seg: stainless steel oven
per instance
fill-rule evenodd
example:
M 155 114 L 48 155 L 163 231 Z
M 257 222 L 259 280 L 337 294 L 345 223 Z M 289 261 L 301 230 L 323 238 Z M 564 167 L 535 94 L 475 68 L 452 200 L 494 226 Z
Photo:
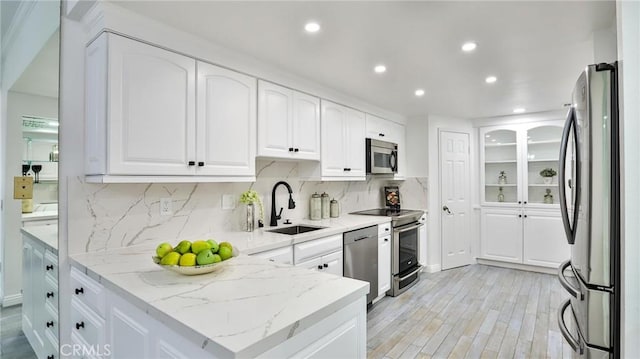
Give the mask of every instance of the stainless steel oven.
M 393 231 L 392 246 L 392 283 L 391 288 L 387 294 L 394 296 L 401 294 L 415 284 L 418 280 L 421 267 L 418 261 L 419 249 L 419 229 L 424 225 L 418 221 L 420 216 L 408 216 L 394 219 L 392 222 Z
M 398 151 L 397 144 L 394 143 L 367 138 L 366 141 L 366 170 L 367 174 L 392 174 L 397 173 Z

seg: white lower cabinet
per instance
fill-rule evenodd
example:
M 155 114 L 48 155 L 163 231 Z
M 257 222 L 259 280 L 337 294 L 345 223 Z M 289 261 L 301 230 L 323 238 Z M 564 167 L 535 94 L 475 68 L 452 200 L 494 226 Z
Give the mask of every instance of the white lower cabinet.
M 343 235 L 339 234 L 294 245 L 294 255 L 295 265 L 299 267 L 303 267 L 329 273 L 335 274 L 341 276 L 343 275 Z
M 562 222 L 559 211 L 555 209 L 544 209 L 496 208 L 482 207 L 481 212 L 481 259 L 485 259 L 543 267 L 556 268 L 565 260 L 570 258 L 570 247 L 566 241 Z
M 99 357 L 122 358 L 160 358 L 183 359 L 216 357 L 202 348 L 202 343 L 196 343 L 178 334 L 171 328 L 117 294 L 103 287 L 82 273 L 81 281 L 92 284 L 100 288 L 106 303 L 106 316 L 102 317 L 92 309 L 97 305 L 95 298 L 73 296 L 71 304 L 71 317 L 72 323 L 71 344 L 91 349 L 94 353 L 82 352 L 66 356 L 76 358 L 95 358 Z M 366 358 L 366 309 L 365 296 L 362 297 L 328 316 L 312 326 L 290 338 L 258 357 L 269 358 L 301 357 L 310 358 L 332 358 L 337 357 Z M 332 258 L 332 253 L 324 257 Z M 333 254 L 337 259 L 338 252 Z
M 391 289 L 391 236 L 387 234 L 388 235 L 380 236 L 378 238 L 378 296 L 384 296 L 387 290 Z
M 22 330 L 38 358 L 58 358 L 58 298 L 57 276 L 52 274 L 53 267 L 48 263 L 55 260 L 57 263 L 57 255 L 38 241 L 34 240 L 27 236 L 23 236 L 23 253 L 22 298 Z
M 285 264 L 294 264 L 293 257 L 293 246 L 287 246 L 285 247 L 279 248 L 262 252 L 251 254 L 253 256 L 267 259 L 273 262 Z

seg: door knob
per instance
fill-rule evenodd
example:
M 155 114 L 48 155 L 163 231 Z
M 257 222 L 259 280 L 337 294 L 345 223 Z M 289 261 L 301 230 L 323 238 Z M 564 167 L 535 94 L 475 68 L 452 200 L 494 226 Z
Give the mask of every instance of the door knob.
M 449 210 L 448 205 L 447 207 L 446 205 L 442 207 L 442 210 L 448 212 L 446 213 L 451 214 L 453 213 Z

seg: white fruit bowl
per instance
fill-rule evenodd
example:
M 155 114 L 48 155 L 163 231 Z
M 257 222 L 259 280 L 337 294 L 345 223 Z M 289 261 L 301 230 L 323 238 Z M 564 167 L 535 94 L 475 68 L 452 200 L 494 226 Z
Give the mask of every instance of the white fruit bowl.
M 233 246 L 232 257 L 224 261 L 216 263 L 205 265 L 188 266 L 170 265 L 164 265 L 160 264 L 161 258 L 157 256 L 152 256 L 153 262 L 164 269 L 188 276 L 205 274 L 213 272 L 223 267 L 224 264 L 232 260 L 239 255 L 239 250 Z

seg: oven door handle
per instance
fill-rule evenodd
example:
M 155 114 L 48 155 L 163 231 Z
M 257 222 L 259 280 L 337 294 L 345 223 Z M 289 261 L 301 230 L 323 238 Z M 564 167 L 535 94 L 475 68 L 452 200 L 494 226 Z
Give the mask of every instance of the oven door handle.
M 418 224 L 412 225 L 408 227 L 402 227 L 395 229 L 394 230 L 395 233 L 401 233 L 413 230 L 418 228 L 424 225 L 425 224 L 419 223 Z
M 403 277 L 398 278 L 397 281 L 401 281 L 405 280 L 414 275 L 423 269 L 421 265 L 418 265 L 418 266 L 415 270 L 408 274 Z

